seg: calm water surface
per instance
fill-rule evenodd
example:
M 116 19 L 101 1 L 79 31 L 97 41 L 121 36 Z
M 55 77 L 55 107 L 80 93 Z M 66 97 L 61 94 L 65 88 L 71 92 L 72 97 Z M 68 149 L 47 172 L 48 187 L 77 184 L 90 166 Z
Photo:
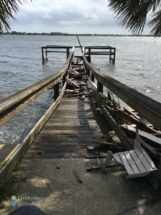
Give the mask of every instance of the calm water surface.
M 103 72 L 127 85 L 132 87 L 142 93 L 160 102 L 161 102 L 161 80 L 160 82 L 161 74 L 161 38 L 139 37 L 96 37 L 79 37 L 83 46 L 90 45 L 108 45 L 116 47 L 116 62 L 115 66 L 109 63 L 108 56 L 92 56 L 92 63 Z M 29 86 L 53 73 L 57 71 L 60 66 L 66 61 L 66 54 L 49 54 L 49 62 L 43 66 L 41 59 L 41 46 L 46 45 L 78 45 L 77 38 L 72 36 L 27 36 L 14 36 L 6 35 L 1 37 L 0 38 L 0 100 L 24 88 Z M 52 92 L 48 91 L 34 102 L 17 116 L 4 126 L 0 128 L 0 143 L 17 143 L 23 132 L 27 128 L 33 126 L 42 115 L 52 102 Z M 75 52 L 76 56 L 81 54 L 79 48 Z

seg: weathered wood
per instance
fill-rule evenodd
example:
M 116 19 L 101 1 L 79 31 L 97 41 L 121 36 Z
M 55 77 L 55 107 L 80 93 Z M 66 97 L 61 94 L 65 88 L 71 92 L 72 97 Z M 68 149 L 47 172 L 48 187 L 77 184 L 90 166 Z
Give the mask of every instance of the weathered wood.
M 155 150 L 156 149 L 152 147 L 145 142 L 138 136 L 141 144 L 147 149 L 155 155 L 160 154 Z
M 134 109 L 143 117 L 149 121 L 152 124 L 159 130 L 161 130 L 161 104 L 158 102 L 150 98 L 131 88 L 108 76 L 101 72 L 91 64 L 87 61 L 86 57 L 83 54 L 84 65 L 85 63 L 86 68 L 87 68 L 92 71 L 92 72 L 96 78 L 102 85 L 106 87 L 119 97 L 122 100 Z
M 44 125 L 49 118 L 50 116 L 59 104 L 61 100 L 64 93 L 65 87 L 66 89 L 66 84 L 65 84 L 62 90 L 60 95 L 57 99 L 50 107 L 40 119 L 32 129 L 23 141 L 22 144 L 20 144 L 18 148 L 8 160 L 7 162 L 0 171 L 0 185 L 4 184 L 4 183 L 8 178 L 11 173 L 17 165 L 33 141 Z
M 101 110 L 102 113 L 110 125 L 116 133 L 119 138 L 124 146 L 125 148 L 129 150 L 133 148 L 132 143 L 128 137 L 126 135 L 121 129 L 119 126 L 110 114 L 105 108 L 103 105 L 99 104 L 99 106 Z
M 140 120 L 140 116 L 139 116 L 135 113 L 133 112 L 129 109 L 125 107 L 122 108 L 126 111 L 126 112 L 134 117 L 139 120 Z
M 97 157 L 100 158 L 106 158 L 106 156 L 104 155 L 102 156 L 98 155 L 100 156 L 97 155 L 93 156 L 95 155 L 89 156 L 90 155 L 86 156 L 83 158 L 88 159 L 97 159 Z
M 71 53 L 66 63 L 59 69 L 57 73 L 53 74 L 31 86 L 24 89 L 0 101 L 0 126 L 1 126 L 15 116 L 27 106 L 34 100 L 43 93 L 53 86 L 59 82 L 65 73 L 72 58 L 73 54 L 74 53 Z
M 108 106 L 106 105 L 107 108 L 110 113 L 111 114 L 115 117 L 122 117 L 127 120 L 135 124 L 136 125 L 138 126 L 136 127 L 142 130 L 153 134 L 156 133 L 161 133 L 156 130 L 152 128 L 147 126 L 147 125 L 143 123 L 137 118 L 132 115 L 130 115 L 122 110 L 121 109 L 115 110 L 114 110 Z
M 74 87 L 75 88 L 79 88 L 79 86 L 72 81 L 66 77 L 66 79 L 67 83 Z
M 97 170 L 100 170 L 104 167 L 102 166 L 91 166 L 93 167 L 89 167 L 87 168 L 87 172 L 89 172 Z M 108 168 L 121 166 L 123 165 L 119 164 L 110 164 L 112 165 L 107 165 L 106 168 Z
M 118 146 L 114 143 L 106 142 L 103 142 L 93 141 L 93 143 L 105 145 L 110 146 Z
M 151 143 L 153 146 L 157 148 L 161 148 L 161 144 L 158 142 L 154 140 L 155 136 L 152 138 L 154 139 L 150 138 L 150 133 L 149 135 L 149 136 L 148 136 L 143 133 L 141 133 L 143 134 L 139 133 L 139 136 L 142 138 L 149 144 Z M 131 125 L 123 124 L 119 126 L 124 130 L 124 133 L 125 131 L 128 135 L 129 134 L 135 138 L 137 133 L 136 128 L 132 127 Z M 159 137 L 158 139 L 160 139 Z

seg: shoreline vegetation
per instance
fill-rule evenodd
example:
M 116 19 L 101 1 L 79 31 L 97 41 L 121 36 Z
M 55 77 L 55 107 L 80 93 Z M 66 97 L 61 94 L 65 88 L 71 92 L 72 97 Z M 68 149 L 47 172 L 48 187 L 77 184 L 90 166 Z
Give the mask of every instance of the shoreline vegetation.
M 34 33 L 22 32 L 13 31 L 9 32 L 4 32 L 3 35 L 36 35 L 51 36 L 75 36 L 76 34 L 65 33 L 59 32 L 43 33 Z M 94 33 L 96 34 L 78 34 L 78 36 L 120 36 L 127 37 L 125 36 L 132 37 L 154 37 L 154 36 L 149 34 L 143 35 L 133 34 L 129 35 L 123 34 L 98 34 Z

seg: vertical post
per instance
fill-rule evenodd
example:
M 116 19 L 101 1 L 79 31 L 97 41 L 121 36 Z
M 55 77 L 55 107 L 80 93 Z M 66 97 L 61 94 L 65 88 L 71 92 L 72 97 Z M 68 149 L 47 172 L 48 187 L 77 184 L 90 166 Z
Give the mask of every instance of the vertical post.
M 45 48 L 45 52 L 46 56 L 45 55 L 45 60 L 48 60 L 47 52 L 47 48 Z
M 103 93 L 103 86 L 98 80 L 97 85 L 97 94 L 99 92 Z
M 88 51 L 89 57 L 89 63 L 91 63 L 91 49 L 89 47 Z
M 54 100 L 56 100 L 58 98 L 59 94 L 59 81 L 54 87 Z
M 114 48 L 114 53 L 113 64 L 115 64 L 116 51 L 116 48 Z
M 109 60 L 111 63 L 111 49 L 110 47 L 110 53 Z
M 90 71 L 86 66 L 87 75 L 90 76 Z
M 65 84 L 66 80 L 67 73 L 66 71 L 63 77 L 63 86 Z M 67 71 L 68 71 L 68 70 L 67 69 Z
M 67 54 L 67 58 L 68 60 L 69 52 L 69 48 L 66 49 Z
M 42 64 L 44 64 L 44 52 L 43 47 L 41 47 L 42 51 Z
M 92 72 L 91 79 L 93 83 L 94 81 L 94 76 Z

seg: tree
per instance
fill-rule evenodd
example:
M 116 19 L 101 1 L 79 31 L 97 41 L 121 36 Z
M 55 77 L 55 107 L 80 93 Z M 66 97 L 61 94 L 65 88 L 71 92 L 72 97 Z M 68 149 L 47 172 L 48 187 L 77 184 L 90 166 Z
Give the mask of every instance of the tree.
M 116 15 L 117 18 L 121 25 L 122 25 L 129 29 L 132 33 L 136 34 L 140 34 L 143 30 L 146 22 L 147 16 L 148 13 L 151 12 L 152 17 L 149 23 L 148 24 L 152 29 L 151 28 L 151 33 L 155 36 L 161 36 L 161 0 L 108 0 L 109 4 L 108 2 L 109 7 L 113 10 Z
M 4 29 L 8 31 L 9 29 L 10 31 L 9 19 L 15 19 L 14 15 L 13 14 L 17 12 L 18 12 L 19 6 L 17 5 L 22 3 L 22 0 L 0 0 L 0 32 L 1 34 L 4 30 Z

